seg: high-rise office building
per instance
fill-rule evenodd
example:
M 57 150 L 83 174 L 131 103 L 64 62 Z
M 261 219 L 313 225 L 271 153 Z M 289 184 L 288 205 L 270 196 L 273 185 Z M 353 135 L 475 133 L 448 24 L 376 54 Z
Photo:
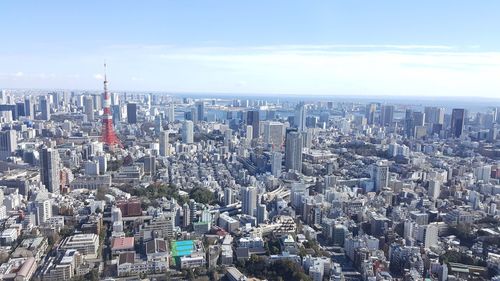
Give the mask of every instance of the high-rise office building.
M 371 103 L 367 105 L 365 111 L 365 116 L 367 120 L 367 124 L 371 125 L 374 124 L 375 120 L 375 115 L 377 107 L 377 104 L 373 103 Z
M 163 120 L 162 115 L 159 114 L 155 116 L 154 123 L 154 127 L 155 135 L 159 136 L 161 131 L 163 130 Z
M 175 106 L 172 102 L 167 108 L 167 121 L 172 123 L 175 122 Z
M 302 102 L 296 106 L 295 112 L 294 123 L 294 124 L 297 129 L 301 132 L 306 130 L 306 120 L 307 112 L 305 106 L 306 105 Z
M 247 125 L 253 126 L 252 127 L 252 139 L 258 139 L 260 135 L 260 122 L 259 111 L 257 110 L 252 110 L 247 112 Z
M 246 127 L 245 136 L 247 140 L 248 140 L 252 139 L 253 135 L 253 127 L 251 125 L 247 125 Z
M 128 103 L 127 106 L 127 122 L 130 124 L 136 124 L 137 122 L 137 104 L 135 103 Z
M 17 134 L 15 130 L 8 130 L 4 131 L 0 131 L 0 158 L 1 160 L 5 160 L 12 155 L 12 154 L 17 148 Z
M 60 174 L 59 159 L 59 155 L 57 150 L 51 148 L 43 147 L 40 152 L 40 172 L 41 180 L 44 185 L 48 191 L 52 193 L 59 194 L 60 192 Z
M 273 152 L 271 155 L 271 171 L 273 176 L 278 177 L 281 175 L 282 165 L 282 157 L 283 159 L 282 153 L 278 152 Z
M 499 128 L 497 123 L 493 123 L 490 127 L 489 129 L 488 136 L 488 142 L 493 143 L 497 138 Z
M 106 173 L 107 169 L 107 159 L 106 155 L 99 155 L 95 157 L 94 157 L 98 163 L 99 167 L 99 174 L 102 175 Z
M 84 165 L 84 169 L 85 175 L 96 176 L 94 175 L 99 175 L 99 162 L 95 160 L 91 161 L 89 160 L 87 161 L 86 161 Z
M 444 108 L 436 107 L 426 107 L 424 108 L 425 118 L 425 123 L 428 124 L 444 124 Z
M 115 125 L 119 123 L 122 119 L 122 109 L 120 105 L 112 105 L 111 107 L 112 115 L 113 125 Z
M 285 129 L 284 124 L 283 124 L 279 122 L 271 121 L 268 121 L 264 122 L 264 142 L 269 145 L 273 146 L 274 148 L 278 150 L 282 148 L 284 137 Z
M 40 99 L 40 105 L 39 103 L 41 115 L 40 116 L 41 120 L 45 120 L 46 121 L 50 120 L 51 113 L 50 112 L 50 102 L 48 97 L 46 96 L 41 96 Z
M 258 204 L 257 202 L 256 212 L 257 224 L 261 224 L 268 220 L 268 214 L 267 210 L 266 205 L 259 202 Z
M 425 113 L 419 112 L 413 112 L 413 126 L 415 127 L 420 126 L 424 126 L 425 122 Z
M 144 157 L 144 170 L 145 174 L 152 175 L 154 175 L 156 172 L 156 157 L 153 155 L 148 155 Z
M 168 131 L 162 131 L 160 132 L 159 143 L 159 152 L 160 156 L 168 156 L 169 135 Z
M 241 191 L 242 211 L 245 214 L 252 216 L 256 216 L 257 198 L 257 191 L 256 187 L 242 187 Z
M 438 233 L 439 229 L 437 225 L 433 223 L 423 226 L 420 227 L 423 228 L 423 239 L 424 248 L 428 249 L 432 246 L 436 246 L 438 243 Z
M 35 112 L 34 107 L 31 96 L 27 96 L 25 99 L 24 104 L 25 102 L 25 113 L 26 117 L 27 117 L 32 120 L 33 119 L 34 119 Z
M 58 92 L 53 92 L 49 94 L 52 98 L 52 106 L 56 108 L 60 105 L 60 96 Z
M 428 195 L 431 199 L 436 200 L 439 196 L 441 191 L 440 190 L 441 183 L 437 180 L 430 180 L 429 182 L 428 191 Z
M 388 187 L 389 181 L 389 167 L 386 161 L 378 161 L 373 167 L 372 175 L 372 179 L 374 184 L 374 188 L 377 192 L 383 189 Z
M 285 166 L 286 170 L 294 170 L 300 173 L 302 172 L 302 158 L 303 138 L 301 133 L 296 131 L 291 131 L 286 134 L 285 157 Z
M 18 102 L 16 103 L 16 107 L 17 115 L 20 116 L 26 116 L 25 109 L 25 103 L 23 102 Z
M 186 202 L 183 206 L 182 208 L 183 212 L 183 226 L 184 228 L 188 227 L 191 223 L 191 212 L 189 204 Z
M 464 127 L 465 115 L 465 110 L 463 109 L 458 109 L 456 108 L 452 110 L 451 123 L 451 136 L 455 138 L 460 138 L 463 132 Z
M 413 110 L 409 109 L 406 109 L 405 116 L 405 136 L 408 137 L 412 137 L 414 134 L 414 127 L 415 129 L 414 121 L 414 117 Z
M 194 124 L 198 123 L 198 112 L 196 107 L 193 107 L 192 109 L 191 107 L 189 112 L 185 112 L 185 119 L 193 121 Z
M 307 193 L 308 195 L 308 189 L 306 185 L 303 183 L 295 182 L 291 184 L 290 198 L 290 202 L 293 208 L 300 209 L 302 204 L 302 199 Z
M 36 226 L 37 225 L 41 225 L 53 216 L 52 208 L 52 204 L 47 192 L 45 191 L 40 191 L 36 196 L 34 201 L 31 204 L 31 208 L 33 212 L 35 219 Z
M 83 103 L 85 115 L 87 116 L 87 120 L 88 122 L 92 122 L 94 119 L 94 108 L 93 106 L 94 104 L 91 96 L 84 96 L 83 99 Z
M 193 121 L 187 120 L 185 121 L 184 121 L 182 129 L 182 139 L 183 143 L 188 144 L 190 144 L 194 142 L 194 128 Z
M 226 206 L 230 205 L 234 203 L 234 198 L 233 191 L 230 187 L 226 187 L 225 189 L 224 187 L 224 205 Z
M 92 99 L 94 104 L 93 103 L 94 110 L 96 110 L 97 111 L 102 109 L 103 105 L 103 96 L 98 94 L 95 94 L 91 95 Z M 109 93 L 109 91 L 107 94 L 108 101 L 110 106 Z M 106 81 L 105 79 L 106 84 L 108 83 L 107 79 Z
M 197 121 L 204 121 L 205 116 L 204 103 L 203 101 L 197 101 L 195 105 L 197 114 Z
M 120 103 L 120 97 L 118 93 L 111 93 L 111 97 L 110 95 L 111 101 L 111 106 L 119 105 Z
M 384 126 L 388 126 L 391 125 L 394 119 L 394 113 L 395 109 L 394 105 L 385 105 L 381 107 L 380 124 L 380 125 Z
M 197 222 L 197 204 L 195 200 L 194 199 L 190 199 L 189 201 L 190 213 L 190 219 L 191 223 Z

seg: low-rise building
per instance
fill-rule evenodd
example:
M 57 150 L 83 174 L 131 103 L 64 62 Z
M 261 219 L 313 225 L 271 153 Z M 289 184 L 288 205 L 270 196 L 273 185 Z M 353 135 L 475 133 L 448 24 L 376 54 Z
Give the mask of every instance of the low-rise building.
M 77 250 L 81 253 L 84 258 L 91 259 L 97 258 L 98 254 L 99 242 L 99 237 L 95 234 L 75 234 L 64 239 L 61 244 L 61 248 L 66 250 L 70 250 L 72 249 Z

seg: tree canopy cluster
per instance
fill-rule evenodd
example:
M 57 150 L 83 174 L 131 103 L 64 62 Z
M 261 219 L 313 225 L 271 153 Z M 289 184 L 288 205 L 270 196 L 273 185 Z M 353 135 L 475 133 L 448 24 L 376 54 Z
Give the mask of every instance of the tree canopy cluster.
M 194 199 L 197 203 L 206 204 L 212 204 L 216 203 L 216 199 L 214 193 L 206 188 L 200 187 L 196 187 L 191 190 L 189 194 L 190 199 Z
M 175 186 L 162 183 L 155 183 L 150 185 L 145 188 L 139 187 L 139 188 L 128 185 L 121 188 L 124 192 L 130 193 L 133 197 L 134 196 L 141 198 L 148 198 L 149 200 L 153 200 L 165 197 L 165 198 L 170 199 L 174 198 L 180 203 L 178 204 L 183 204 L 187 199 L 179 194 L 179 189 Z
M 254 277 L 262 279 L 273 280 L 282 281 L 280 280 L 293 281 L 308 281 L 312 279 L 304 272 L 304 270 L 301 265 L 289 260 L 280 260 L 272 263 L 268 263 L 265 258 L 253 255 L 248 261 L 242 262 L 244 263 L 240 268 L 245 274 Z

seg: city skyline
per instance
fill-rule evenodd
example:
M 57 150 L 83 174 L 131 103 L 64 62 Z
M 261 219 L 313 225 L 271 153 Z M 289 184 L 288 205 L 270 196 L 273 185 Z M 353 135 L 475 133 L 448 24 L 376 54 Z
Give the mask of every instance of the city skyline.
M 0 85 L 4 88 L 68 89 L 99 90 L 103 79 L 102 62 L 107 59 L 109 65 L 110 87 L 113 91 L 157 91 L 177 93 L 212 93 L 246 95 L 268 94 L 341 96 L 348 95 L 373 96 L 418 96 L 422 97 L 453 96 L 497 98 L 500 89 L 497 76 L 500 65 L 500 41 L 493 36 L 495 27 L 500 24 L 495 12 L 500 4 L 488 0 L 479 5 L 462 1 L 421 1 L 417 4 L 382 2 L 374 3 L 328 1 L 311 4 L 307 2 L 240 3 L 224 2 L 216 6 L 206 2 L 152 2 L 147 6 L 139 6 L 127 1 L 99 3 L 71 4 L 55 1 L 41 5 L 34 2 L 1 4 L 0 23 L 8 28 L 2 31 L 5 43 L 0 46 Z M 19 20 L 18 11 L 30 21 Z

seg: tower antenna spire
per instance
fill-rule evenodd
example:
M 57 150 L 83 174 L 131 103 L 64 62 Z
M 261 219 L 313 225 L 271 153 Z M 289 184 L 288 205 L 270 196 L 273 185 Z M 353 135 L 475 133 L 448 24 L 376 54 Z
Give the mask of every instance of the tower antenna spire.
M 107 67 L 106 60 L 104 60 L 104 90 L 106 93 L 107 89 L 107 82 L 108 84 L 107 77 Z
M 104 60 L 104 80 L 107 81 L 107 67 L 106 60 Z

